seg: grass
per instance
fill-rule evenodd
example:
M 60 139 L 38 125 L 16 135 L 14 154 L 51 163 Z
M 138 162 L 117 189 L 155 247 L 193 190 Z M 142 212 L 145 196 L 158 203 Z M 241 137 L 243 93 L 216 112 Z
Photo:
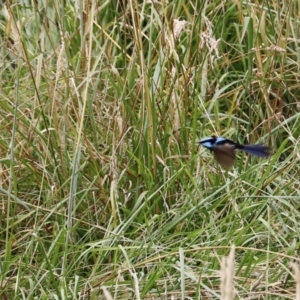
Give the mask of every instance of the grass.
M 51 1 L 24 1 L 2 4 L 0 18 L 1 45 L 0 92 L 1 137 L 0 141 L 1 251 L 0 299 L 269 299 L 293 299 L 299 296 L 299 185 L 299 69 L 298 2 L 255 2 L 151 1 L 105 1 L 97 3 L 66 1 Z M 266 160 L 239 154 L 235 166 L 228 171 L 221 170 L 209 152 L 197 145 L 198 139 L 212 135 L 224 136 L 242 143 L 262 142 L 272 146 L 273 154 Z

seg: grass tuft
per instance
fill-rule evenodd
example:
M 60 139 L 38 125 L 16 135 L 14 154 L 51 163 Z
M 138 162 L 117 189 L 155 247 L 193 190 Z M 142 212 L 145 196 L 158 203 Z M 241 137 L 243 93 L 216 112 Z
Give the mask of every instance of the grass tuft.
M 268 1 L 264 3 L 207 1 L 104 1 L 97 3 L 48 0 L 32 4 L 23 0 L 13 4 L 5 1 L 0 10 L 0 113 L 1 117 L 0 162 L 0 203 L 2 211 L 0 299 L 233 299 L 237 297 L 244 299 L 299 298 L 299 242 L 300 238 L 299 199 L 299 82 L 299 17 L 297 3 Z M 272 157 L 261 159 L 239 153 L 234 167 L 224 172 L 213 159 L 213 155 L 196 143 L 202 138 L 213 135 L 223 136 L 243 144 L 264 143 L 272 147 Z

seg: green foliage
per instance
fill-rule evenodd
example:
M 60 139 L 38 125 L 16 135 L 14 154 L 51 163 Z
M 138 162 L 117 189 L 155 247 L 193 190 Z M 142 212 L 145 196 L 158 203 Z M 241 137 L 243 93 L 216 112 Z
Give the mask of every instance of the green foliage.
M 199 299 L 220 297 L 220 260 L 229 254 L 230 246 L 236 245 L 234 284 L 236 292 L 240 298 L 253 297 L 253 292 L 259 298 L 282 297 L 295 292 L 293 279 L 287 275 L 290 260 L 298 261 L 300 230 L 299 207 L 298 144 L 300 132 L 299 111 L 299 82 L 298 8 L 296 2 L 268 2 L 260 4 L 251 2 L 181 1 L 112 1 L 95 2 L 53 1 L 39 1 L 34 5 L 25 1 L 2 5 L 0 21 L 1 54 L 0 63 L 0 105 L 1 127 L 0 152 L 2 213 L 0 299 L 111 299 L 111 294 L 117 299 Z M 241 143 L 263 142 L 272 146 L 273 154 L 267 161 L 240 154 L 233 169 L 224 172 L 214 161 L 211 154 L 197 145 L 198 139 L 212 135 L 225 136 Z

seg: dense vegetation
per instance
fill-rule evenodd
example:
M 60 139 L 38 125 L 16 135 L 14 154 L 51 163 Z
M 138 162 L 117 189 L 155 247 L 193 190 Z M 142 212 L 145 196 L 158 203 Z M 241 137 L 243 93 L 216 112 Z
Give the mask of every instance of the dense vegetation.
M 234 299 L 234 294 L 241 299 L 294 299 L 299 278 L 300 198 L 300 170 L 298 144 L 300 133 L 300 101 L 299 1 L 278 2 L 206 1 L 92 1 L 6 1 L 1 5 L 0 24 L 1 48 L 0 67 L 0 112 L 1 116 L 0 163 L 1 234 L 1 299 Z M 273 155 L 268 159 L 260 159 L 239 153 L 235 166 L 227 172 L 221 169 L 207 150 L 198 146 L 197 140 L 210 135 L 224 136 L 242 143 L 264 143 L 272 146 Z

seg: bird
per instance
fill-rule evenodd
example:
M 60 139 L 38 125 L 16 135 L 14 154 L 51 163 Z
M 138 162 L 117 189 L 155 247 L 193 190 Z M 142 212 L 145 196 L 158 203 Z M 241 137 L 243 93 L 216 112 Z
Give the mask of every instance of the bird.
M 259 144 L 243 145 L 223 137 L 212 136 L 210 137 L 204 138 L 197 142 L 214 153 L 214 158 L 222 167 L 227 169 L 233 166 L 236 158 L 236 150 L 240 150 L 246 153 L 265 158 L 269 157 L 271 153 L 271 148 L 263 144 Z

